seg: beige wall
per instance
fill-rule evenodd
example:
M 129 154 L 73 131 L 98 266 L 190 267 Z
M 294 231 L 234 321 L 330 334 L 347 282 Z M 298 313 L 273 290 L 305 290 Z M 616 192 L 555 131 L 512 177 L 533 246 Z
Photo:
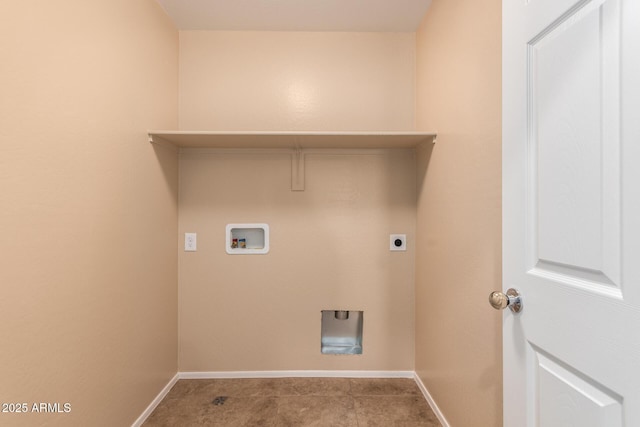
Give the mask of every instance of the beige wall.
M 291 154 L 285 151 L 243 153 L 220 151 L 180 154 L 180 233 L 197 232 L 198 252 L 180 252 L 180 371 L 298 370 L 414 370 L 414 315 L 413 311 L 415 243 L 415 156 L 412 150 L 357 152 L 347 154 L 338 150 L 308 152 L 306 156 L 306 187 L 304 192 L 291 192 Z M 322 355 L 320 351 L 320 312 L 324 309 L 364 310 L 363 355 Z M 225 250 L 225 225 L 240 222 L 266 222 L 271 228 L 271 249 L 267 255 L 228 255 Z M 407 233 L 408 252 L 389 252 L 389 233 Z
M 415 33 L 218 32 L 195 31 L 181 31 L 180 36 L 180 130 L 414 130 L 415 66 Z
M 335 150 L 306 155 L 306 191 L 292 193 L 290 152 L 234 152 L 182 153 L 180 164 L 180 232 L 198 232 L 198 252 L 180 252 L 180 370 L 189 371 L 332 369 L 413 370 L 413 315 L 415 196 L 415 158 L 411 151 L 346 154 Z M 408 130 L 414 129 L 415 65 L 415 33 L 191 32 L 180 32 L 180 129 L 189 130 Z M 320 354 L 320 311 L 324 309 L 364 310 L 364 354 L 360 356 L 329 356 Z M 230 256 L 225 253 L 224 233 L 227 222 L 267 222 L 272 230 L 272 250 L 267 256 Z M 389 233 L 408 233 L 410 250 L 405 253 L 389 253 Z
M 433 151 L 418 153 L 418 186 L 416 300 L 416 371 L 452 426 L 501 426 L 502 421 L 500 313 L 490 308 L 486 300 L 490 291 L 501 288 L 501 40 L 501 2 L 497 0 L 434 0 L 417 34 L 417 129 L 438 131 L 438 141 Z
M 152 146 L 145 139 L 145 129 L 177 127 L 178 34 L 155 1 L 104 0 L 96 1 L 70 0 L 51 2 L 25 0 L 0 3 L 0 237 L 0 402 L 70 402 L 70 414 L 0 414 L 1 425 L 131 425 L 177 370 L 177 155 Z

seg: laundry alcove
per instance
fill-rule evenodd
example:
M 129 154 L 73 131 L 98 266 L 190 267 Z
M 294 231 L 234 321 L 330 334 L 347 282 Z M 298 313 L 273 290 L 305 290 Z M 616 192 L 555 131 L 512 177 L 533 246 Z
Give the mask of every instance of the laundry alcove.
M 395 348 L 411 348 L 413 315 L 411 307 L 415 258 L 411 238 L 415 235 L 416 195 L 416 149 L 431 149 L 436 135 L 422 132 L 217 132 L 149 131 L 150 142 L 174 148 L 180 157 L 179 230 L 198 233 L 198 252 L 179 252 L 181 371 L 304 369 L 365 369 L 374 370 L 411 368 L 407 353 L 393 354 Z M 318 340 L 327 321 L 318 322 L 317 313 L 327 307 L 362 306 L 362 311 L 352 313 L 355 330 L 350 351 L 337 351 L 328 334 L 318 352 Z M 264 226 L 269 248 L 258 257 L 228 256 L 254 250 L 233 248 L 233 230 L 244 230 Z M 409 235 L 408 252 L 390 252 L 389 235 L 398 232 Z M 338 357 L 332 360 L 327 355 L 356 354 L 359 362 Z M 258 354 L 270 354 L 279 361 L 275 364 Z M 363 312 L 367 313 L 367 324 L 363 327 Z M 210 328 L 225 323 L 225 328 Z M 363 352 L 362 340 L 368 344 Z M 302 182 L 301 188 L 292 184 Z

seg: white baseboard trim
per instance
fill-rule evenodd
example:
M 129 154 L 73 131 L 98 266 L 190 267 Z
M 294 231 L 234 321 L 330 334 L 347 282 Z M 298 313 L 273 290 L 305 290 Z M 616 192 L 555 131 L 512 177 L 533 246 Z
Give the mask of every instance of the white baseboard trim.
M 354 371 L 338 370 L 334 371 L 326 370 L 296 370 L 294 371 L 222 371 L 200 372 L 179 372 L 178 374 L 180 379 L 222 379 L 245 378 L 276 378 L 299 377 L 315 377 L 338 378 L 414 378 L 415 374 L 413 371 Z
M 177 373 L 167 384 L 145 410 L 140 416 L 132 425 L 132 427 L 140 427 L 146 420 L 169 392 L 179 379 L 179 373 Z
M 448 422 L 436 404 L 434 400 L 423 383 L 419 376 L 415 372 L 413 377 L 415 381 L 429 405 L 435 414 L 442 425 L 442 427 L 450 427 Z

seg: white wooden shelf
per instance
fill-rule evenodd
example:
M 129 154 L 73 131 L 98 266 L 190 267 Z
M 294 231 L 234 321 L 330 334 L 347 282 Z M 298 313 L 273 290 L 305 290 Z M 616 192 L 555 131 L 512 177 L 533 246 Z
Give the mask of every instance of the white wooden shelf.
M 179 148 L 295 148 L 338 148 L 361 149 L 398 148 L 414 148 L 423 142 L 435 142 L 437 133 L 404 131 L 328 132 L 269 131 L 260 132 L 256 131 L 175 131 L 156 130 L 148 132 L 149 142 L 161 144 L 169 144 Z
M 407 131 L 327 132 L 275 131 L 175 131 L 156 130 L 148 132 L 149 142 L 160 145 L 169 146 L 179 150 L 191 148 L 244 149 L 292 149 L 291 160 L 291 191 L 305 191 L 305 149 L 409 149 L 414 148 L 423 143 L 436 143 L 436 133 Z

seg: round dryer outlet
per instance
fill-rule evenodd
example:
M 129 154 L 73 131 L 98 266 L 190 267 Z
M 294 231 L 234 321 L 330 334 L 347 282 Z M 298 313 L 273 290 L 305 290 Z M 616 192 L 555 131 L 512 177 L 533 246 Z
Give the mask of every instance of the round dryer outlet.
M 391 234 L 390 237 L 390 251 L 406 251 L 406 235 L 404 234 Z

